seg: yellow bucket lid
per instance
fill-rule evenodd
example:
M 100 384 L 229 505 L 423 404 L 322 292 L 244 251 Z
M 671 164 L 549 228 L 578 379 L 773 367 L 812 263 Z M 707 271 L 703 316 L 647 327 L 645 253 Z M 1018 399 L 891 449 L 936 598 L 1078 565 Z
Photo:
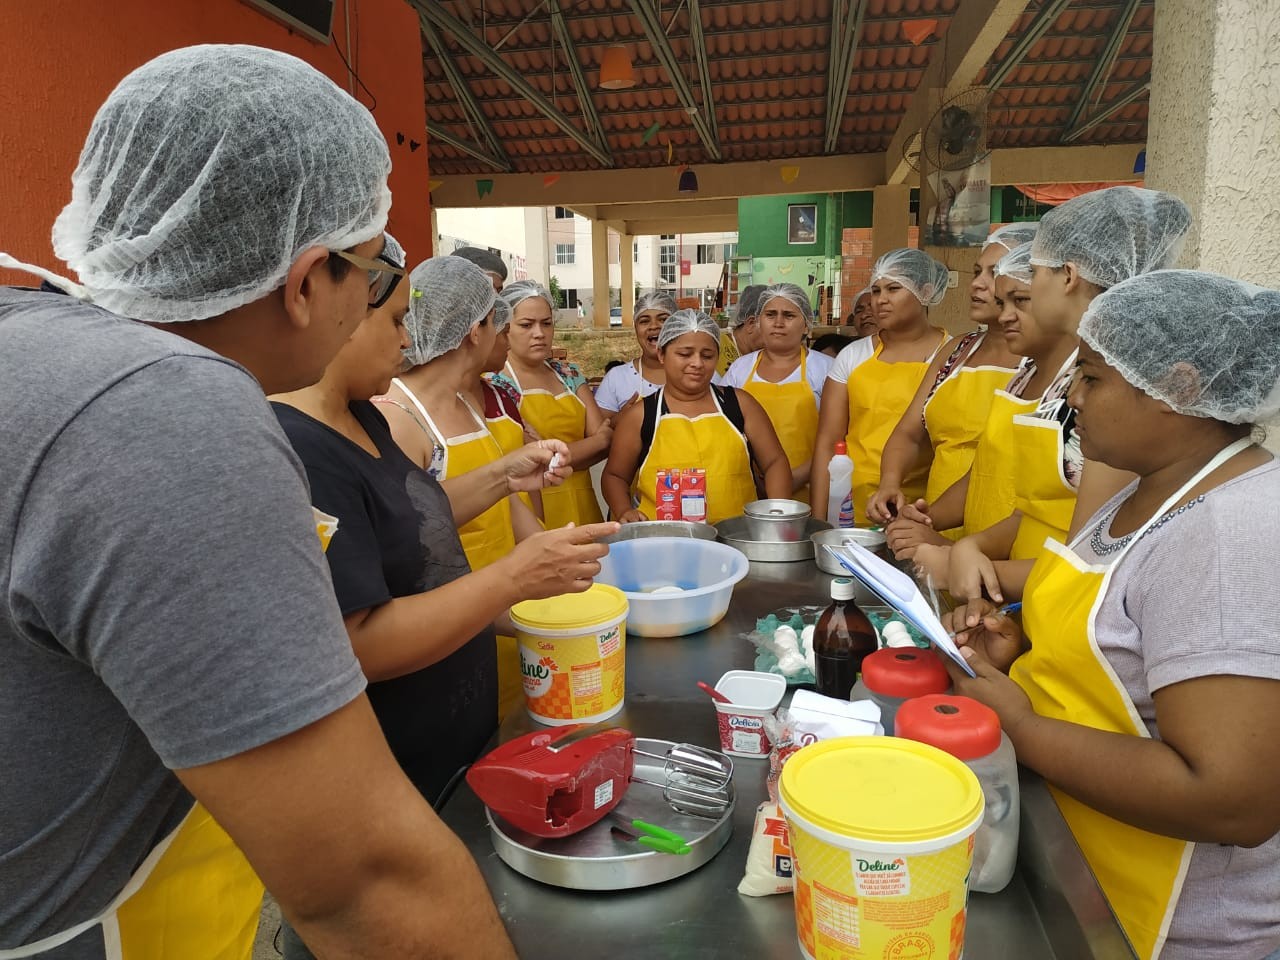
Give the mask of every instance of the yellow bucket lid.
M 515 625 L 545 630 L 575 630 L 587 628 L 625 616 L 630 608 L 623 592 L 613 586 L 596 582 L 586 592 L 543 599 L 522 601 L 511 608 L 511 617 Z
M 983 811 L 983 794 L 977 777 L 963 762 L 928 744 L 892 737 L 870 736 L 829 739 L 803 748 L 785 761 L 780 780 L 781 799 L 794 813 L 815 826 L 835 834 L 881 843 L 914 843 L 949 836 L 970 826 Z

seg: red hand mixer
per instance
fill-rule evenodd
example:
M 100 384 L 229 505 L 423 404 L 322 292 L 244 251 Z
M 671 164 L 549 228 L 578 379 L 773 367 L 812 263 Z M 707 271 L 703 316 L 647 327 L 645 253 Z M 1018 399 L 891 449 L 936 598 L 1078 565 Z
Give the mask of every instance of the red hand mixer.
M 685 744 L 674 745 L 662 756 L 635 749 L 635 736 L 625 729 L 576 724 L 550 730 L 536 731 L 502 744 L 473 764 L 466 776 L 468 784 L 489 808 L 520 830 L 539 837 L 560 838 L 581 831 L 604 817 L 618 804 L 632 781 L 661 788 L 669 805 L 679 813 L 719 819 L 732 804 L 732 761 L 724 754 Z M 664 782 L 635 777 L 635 755 L 662 761 L 666 778 Z

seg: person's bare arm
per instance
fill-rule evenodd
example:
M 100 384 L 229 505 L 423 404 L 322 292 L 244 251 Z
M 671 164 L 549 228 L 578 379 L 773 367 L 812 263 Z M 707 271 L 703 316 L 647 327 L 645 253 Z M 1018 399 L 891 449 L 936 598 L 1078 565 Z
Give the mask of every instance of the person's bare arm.
M 1086 460 L 1083 465 L 1076 501 L 1069 528 L 1068 541 L 1072 539 L 1089 519 L 1109 500 L 1135 479 L 1137 475 L 1128 471 L 1120 470 L 1098 461 Z
M 1082 802 L 1114 818 L 1155 833 L 1192 841 L 1251 847 L 1268 841 L 1280 828 L 1280 805 L 1258 801 L 1280 792 L 1280 681 L 1227 675 L 1191 679 L 1157 690 L 1153 696 L 1160 739 L 1114 733 L 1036 715 L 1021 688 L 978 654 L 969 657 L 979 677 L 972 679 L 952 669 L 957 693 L 980 700 L 996 710 L 1021 762 Z
M 546 484 L 559 484 L 573 471 L 560 467 L 552 472 L 550 465 L 553 457 L 558 453 L 562 459 L 569 457 L 569 447 L 559 440 L 539 440 L 468 472 L 442 481 L 441 485 L 449 499 L 455 524 L 460 527 L 488 509 L 508 494 L 539 489 Z
M 377 409 L 387 422 L 394 440 L 404 454 L 416 465 L 423 469 L 429 469 L 434 448 L 434 444 L 424 425 L 395 400 L 386 402 L 376 402 Z
M 745 434 L 750 445 L 758 468 L 763 476 L 766 493 L 769 498 L 789 499 L 793 493 L 792 472 L 786 455 L 767 413 L 757 400 L 744 390 L 734 388 L 743 414 Z
M 372 682 L 402 676 L 438 662 L 458 649 L 515 602 L 587 590 L 600 569 L 599 559 L 608 548 L 593 541 L 618 530 L 613 522 L 543 531 L 517 544 L 514 550 L 494 563 L 427 592 L 393 599 L 344 617 L 351 644 L 367 678 Z
M 956 542 L 949 553 L 948 590 L 959 600 L 967 600 L 982 596 L 984 589 L 991 598 L 998 601 L 1005 599 L 997 563 L 1005 562 L 1016 536 L 1021 519 L 1020 512 L 1015 511 L 1012 515 L 990 527 L 967 536 Z M 1010 585 L 1015 581 L 1011 575 Z M 1021 579 L 1025 583 L 1025 573 Z
M 544 527 L 532 509 L 517 495 L 509 495 L 513 533 L 517 542 L 521 542 L 534 534 L 542 531 Z
M 365 695 L 291 735 L 218 762 L 177 771 L 177 776 L 237 843 L 294 927 L 319 959 L 378 960 L 388 957 L 512 958 L 516 956 L 478 869 L 464 846 L 430 809 L 392 757 Z
M 828 379 L 823 388 L 819 419 L 810 474 L 810 498 L 812 517 L 833 522 L 826 514 L 830 485 L 829 462 L 834 450 L 834 444 L 846 438 L 849 426 L 849 412 L 847 384 Z
M 639 468 L 640 434 L 643 418 L 643 404 L 635 404 L 620 411 L 609 454 L 601 479 L 601 490 L 613 518 L 625 523 L 648 519 L 631 505 L 631 488 Z
M 575 470 L 585 470 L 608 457 L 614 426 L 614 418 L 606 417 L 599 407 L 589 386 L 584 384 L 577 389 L 576 394 L 586 408 L 585 434 L 583 438 L 568 444 L 570 452 L 572 465 Z
M 929 437 L 922 420 L 926 400 L 940 369 L 957 343 L 957 338 L 953 338 L 940 350 L 924 376 L 911 402 L 886 442 L 882 454 L 879 487 L 866 506 L 867 516 L 877 523 L 887 523 L 893 518 L 886 505 L 893 503 L 896 511 L 900 511 L 905 502 L 901 489 L 902 477 L 917 463 L 921 453 L 929 444 Z
M 931 524 L 937 531 L 953 529 L 963 526 L 964 520 L 964 510 L 971 473 L 967 471 L 964 475 L 949 487 L 930 505 L 928 511 Z

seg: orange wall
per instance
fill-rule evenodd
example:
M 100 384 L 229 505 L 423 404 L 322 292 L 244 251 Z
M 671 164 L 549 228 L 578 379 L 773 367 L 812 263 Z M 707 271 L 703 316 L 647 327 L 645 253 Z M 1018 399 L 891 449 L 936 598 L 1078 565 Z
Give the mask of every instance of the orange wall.
M 0 59 L 0 250 L 65 274 L 68 269 L 53 255 L 50 236 L 53 221 L 70 197 L 70 177 L 97 107 L 126 73 L 164 51 L 198 43 L 248 43 L 279 49 L 308 61 L 350 91 L 348 73 L 333 45 L 313 43 L 240 0 L 42 0 L 7 5 L 3 18 L 4 54 Z M 431 254 L 431 238 L 421 40 L 417 15 L 404 0 L 337 0 L 333 30 L 342 51 L 376 99 L 376 105 L 358 84 L 355 96 L 372 111 L 387 140 L 392 159 L 390 229 L 407 248 L 411 264 Z M 0 270 L 0 282 L 35 285 L 31 275 Z M 352 51 L 348 52 L 344 12 L 350 11 Z M 397 131 L 405 136 L 403 146 L 396 142 Z M 411 152 L 410 140 L 424 145 Z

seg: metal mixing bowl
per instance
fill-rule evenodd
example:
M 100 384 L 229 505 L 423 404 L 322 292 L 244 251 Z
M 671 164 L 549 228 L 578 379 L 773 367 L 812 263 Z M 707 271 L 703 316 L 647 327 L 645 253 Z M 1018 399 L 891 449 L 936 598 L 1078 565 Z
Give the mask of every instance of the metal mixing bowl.
M 884 531 L 865 528 L 834 528 L 813 533 L 810 538 L 813 543 L 815 560 L 820 570 L 836 576 L 847 576 L 848 572 L 825 549 L 825 545 L 840 546 L 848 542 L 854 542 L 885 557 L 887 549 Z
M 605 544 L 638 539 L 657 537 L 676 537 L 703 540 L 715 540 L 717 536 L 716 528 L 709 524 L 684 521 L 659 520 L 623 524 L 618 533 L 600 539 Z

